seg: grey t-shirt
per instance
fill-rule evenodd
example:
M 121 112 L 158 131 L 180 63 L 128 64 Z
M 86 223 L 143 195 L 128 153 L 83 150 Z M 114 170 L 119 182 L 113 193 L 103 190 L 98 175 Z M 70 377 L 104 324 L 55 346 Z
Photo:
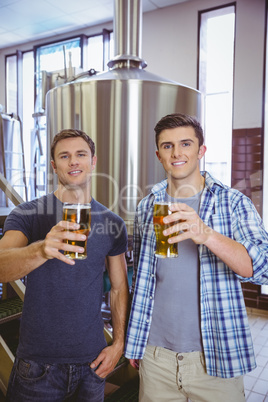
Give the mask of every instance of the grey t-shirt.
M 178 352 L 185 353 L 195 351 L 202 351 L 202 346 L 200 324 L 200 294 L 199 261 L 197 245 L 190 239 L 178 243 L 178 251 L 179 257 L 175 258 L 158 259 L 156 274 L 156 286 L 153 313 L 152 321 L 149 335 L 148 344 L 155 346 L 160 346 Z M 201 198 L 201 192 L 192 197 L 180 199 L 175 199 L 171 197 L 166 193 L 166 201 L 171 202 L 182 202 L 188 205 L 198 212 Z

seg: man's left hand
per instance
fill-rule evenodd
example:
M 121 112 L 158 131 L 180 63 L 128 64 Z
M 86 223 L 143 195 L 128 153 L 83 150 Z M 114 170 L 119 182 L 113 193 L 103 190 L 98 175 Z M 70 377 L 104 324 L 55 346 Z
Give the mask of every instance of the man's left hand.
M 98 367 L 95 371 L 95 372 L 99 377 L 104 378 L 110 373 L 112 372 L 119 360 L 122 355 L 123 351 L 122 350 L 117 348 L 115 345 L 105 347 L 98 356 L 90 365 L 91 368 L 94 369 Z

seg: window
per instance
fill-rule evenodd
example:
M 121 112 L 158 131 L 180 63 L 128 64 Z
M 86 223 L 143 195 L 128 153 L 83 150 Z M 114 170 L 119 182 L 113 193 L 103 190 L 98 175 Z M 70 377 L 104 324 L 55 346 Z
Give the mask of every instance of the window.
M 47 91 L 57 85 L 63 84 L 70 80 L 82 70 L 82 37 L 80 37 L 35 47 L 36 81 L 35 88 L 36 94 L 35 98 L 34 129 L 31 136 L 31 159 L 32 171 L 30 187 L 32 198 L 43 196 L 46 192 L 47 149 L 46 130 L 45 97 Z
M 268 25 L 267 27 L 268 21 L 268 7 L 267 5 L 266 16 L 266 50 L 265 55 L 266 53 L 265 68 L 265 84 L 264 88 L 265 92 L 264 101 L 263 111 L 264 121 L 264 163 L 263 186 L 263 218 L 266 230 L 268 231 Z
M 46 136 L 45 97 L 47 91 L 55 86 L 63 84 L 74 79 L 74 77 L 85 71 L 92 69 L 98 72 L 104 71 L 104 62 L 107 58 L 107 54 L 109 51 L 110 35 L 109 31 L 103 30 L 102 34 L 86 38 L 85 35 L 60 42 L 36 47 L 36 90 L 35 113 L 35 129 L 32 147 L 34 151 L 33 157 L 34 179 L 31 186 L 32 192 L 35 192 L 35 196 L 43 196 L 46 192 L 46 179 L 47 163 Z
M 11 56 L 7 56 L 6 59 L 6 113 L 10 114 L 11 113 L 16 113 L 17 115 L 17 58 L 16 54 Z
M 45 95 L 47 90 L 56 85 L 60 85 L 81 72 L 93 69 L 100 72 L 106 69 L 112 51 L 113 41 L 111 32 L 104 29 L 101 34 L 86 38 L 85 35 L 35 47 L 30 51 L 6 56 L 6 114 L 18 114 L 23 124 L 24 159 L 29 200 L 42 195 L 46 192 L 46 166 L 47 162 L 46 139 Z M 46 75 L 52 82 L 52 86 L 43 87 Z M 15 152 L 19 142 L 15 142 L 10 153 Z M 16 183 L 19 189 L 21 177 L 17 175 Z M 18 90 L 22 81 L 22 94 L 18 95 Z M 22 58 L 22 68 L 19 67 Z
M 55 85 L 59 85 L 66 82 L 69 77 L 74 75 L 75 69 L 82 69 L 81 44 L 81 37 L 50 44 L 35 47 L 36 53 L 35 59 L 36 65 L 36 93 L 35 112 L 43 112 L 45 107 L 44 100 L 45 94 L 42 94 L 42 88 L 43 70 L 47 73 L 55 73 L 53 80 Z M 72 71 L 69 70 L 71 66 Z
M 29 180 L 28 172 L 32 171 L 31 170 L 31 145 L 29 132 L 30 134 L 34 128 L 34 123 L 32 117 L 33 112 L 34 114 L 34 64 L 33 51 L 30 51 L 23 54 L 23 109 L 23 114 L 22 118 L 23 124 L 23 133 L 24 149 L 25 159 L 26 177 L 27 175 Z
M 264 163 L 263 186 L 263 219 L 266 231 L 268 231 L 268 165 L 267 161 L 268 155 L 268 25 L 267 27 L 268 19 L 268 6 L 266 6 L 266 50 L 265 55 L 266 53 L 265 68 L 265 91 L 263 111 L 264 121 Z M 268 296 L 268 285 L 261 285 L 261 293 Z
M 208 148 L 205 157 L 205 169 L 225 184 L 231 185 L 231 152 L 232 130 L 232 110 L 233 88 L 233 66 L 234 44 L 235 16 L 235 6 L 226 7 L 200 12 L 199 17 L 200 30 L 199 35 L 199 89 L 204 97 L 204 124 L 205 142 Z
M 30 163 L 31 143 L 29 134 L 33 128 L 33 121 L 32 116 L 34 109 L 34 74 L 33 51 L 28 52 L 17 52 L 16 55 L 11 55 L 6 57 L 6 113 L 4 129 L 4 137 L 9 136 L 9 141 L 5 140 L 3 144 L 5 149 L 6 156 L 5 161 L 6 178 L 20 195 L 25 199 L 28 192 L 25 186 L 29 186 L 29 179 L 31 167 Z M 11 206 L 13 205 L 11 201 L 7 202 Z M 23 122 L 20 125 L 19 121 Z M 10 122 L 7 120 L 10 118 Z M 2 203 L 2 197 L 0 202 Z
M 89 37 L 88 40 L 88 65 L 89 69 L 93 69 L 97 72 L 103 71 L 104 70 L 103 61 L 104 63 L 103 56 L 104 45 L 103 40 L 103 35 L 99 35 L 97 36 Z

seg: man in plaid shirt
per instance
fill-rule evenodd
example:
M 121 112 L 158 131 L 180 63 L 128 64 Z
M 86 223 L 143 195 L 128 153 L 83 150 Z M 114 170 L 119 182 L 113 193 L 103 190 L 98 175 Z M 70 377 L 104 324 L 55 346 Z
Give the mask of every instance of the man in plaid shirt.
M 268 234 L 265 230 L 262 221 L 250 199 L 213 178 L 208 172 L 200 172 L 199 162 L 206 152 L 202 128 L 196 119 L 183 114 L 172 114 L 162 118 L 155 127 L 157 149 L 156 154 L 167 174 L 167 179 L 153 187 L 150 194 L 139 203 L 135 217 L 134 230 L 134 270 L 132 292 L 132 304 L 126 341 L 125 354 L 132 366 L 139 369 L 140 379 L 140 402 L 185 401 L 221 401 L 236 402 L 245 401 L 243 375 L 256 368 L 253 346 L 243 295 L 240 283 L 249 281 L 258 284 L 268 284 Z M 179 258 L 158 259 L 154 254 L 156 241 L 153 226 L 153 204 L 164 201 L 171 202 L 171 213 L 163 221 L 171 225 L 164 233 L 172 236 L 168 242 L 178 243 Z

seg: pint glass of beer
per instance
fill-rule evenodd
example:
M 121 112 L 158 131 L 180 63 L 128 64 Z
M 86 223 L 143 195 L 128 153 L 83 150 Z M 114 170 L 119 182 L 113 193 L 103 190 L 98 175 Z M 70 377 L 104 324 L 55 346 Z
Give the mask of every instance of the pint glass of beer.
M 63 220 L 80 224 L 80 228 L 77 230 L 69 230 L 73 232 L 86 235 L 88 239 L 88 237 L 91 227 L 91 207 L 90 203 L 80 204 L 64 203 L 63 208 Z M 85 241 L 77 241 L 65 240 L 65 243 L 85 248 L 83 253 L 81 253 L 68 251 L 64 251 L 64 255 L 71 259 L 77 259 L 81 260 L 87 258 L 87 238 Z
M 173 258 L 178 257 L 177 243 L 169 244 L 168 241 L 169 236 L 164 236 L 163 231 L 171 225 L 163 224 L 163 218 L 172 213 L 169 209 L 170 203 L 166 202 L 162 202 L 154 205 L 153 223 L 156 236 L 156 248 L 155 253 L 156 257 L 163 258 Z

